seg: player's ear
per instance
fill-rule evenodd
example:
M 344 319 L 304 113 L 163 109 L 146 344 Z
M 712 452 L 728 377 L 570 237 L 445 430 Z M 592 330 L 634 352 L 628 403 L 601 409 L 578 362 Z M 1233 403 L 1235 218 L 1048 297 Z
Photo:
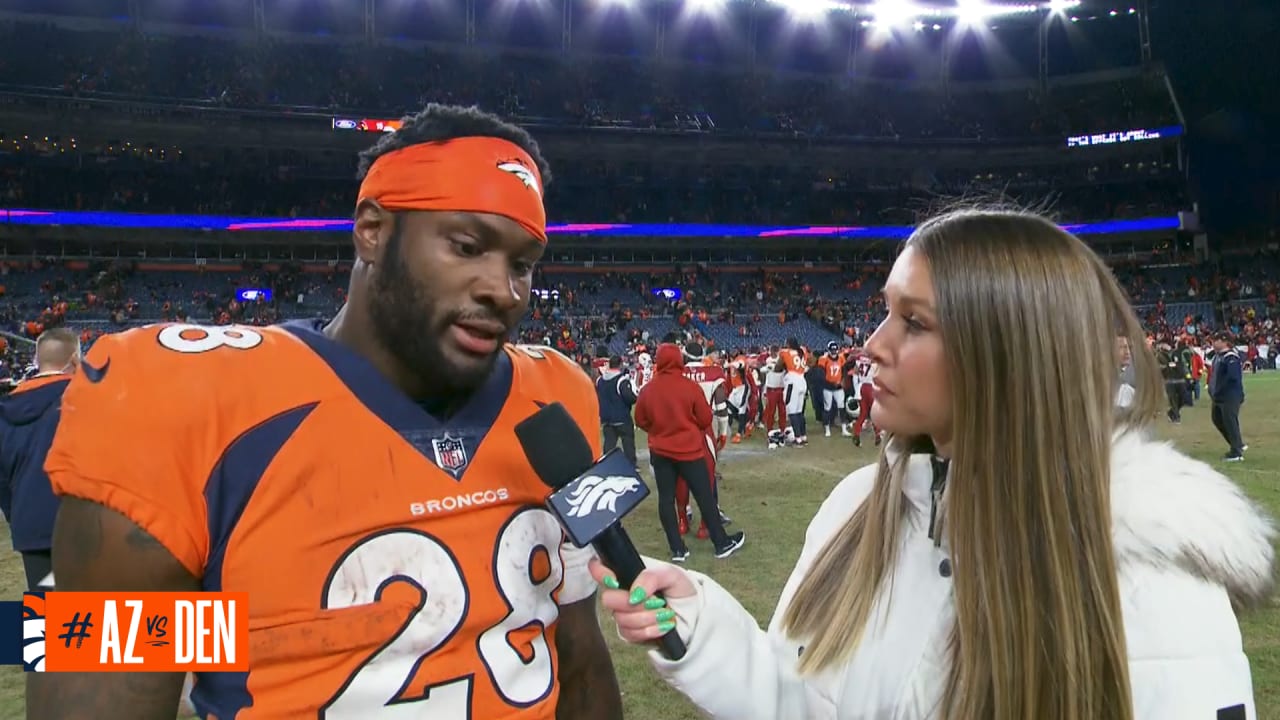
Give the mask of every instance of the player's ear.
M 391 212 L 382 207 L 375 200 L 366 200 L 358 206 L 354 219 L 353 242 L 356 257 L 365 263 L 374 264 L 380 259 L 383 247 L 389 239 L 394 229 L 394 218 Z

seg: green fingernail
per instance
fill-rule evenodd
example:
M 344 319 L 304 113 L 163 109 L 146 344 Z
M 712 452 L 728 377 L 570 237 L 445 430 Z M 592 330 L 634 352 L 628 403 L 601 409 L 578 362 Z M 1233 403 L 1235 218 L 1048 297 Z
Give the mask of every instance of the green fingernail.
M 602 583 L 606 588 L 611 589 L 619 589 L 619 585 L 616 579 L 612 576 L 605 576 L 602 581 Z
M 644 603 L 644 607 L 649 610 L 657 610 L 664 607 L 666 604 L 664 599 L 657 597 L 648 598 Z
M 634 605 L 639 603 L 646 598 L 647 592 L 642 586 L 637 586 L 632 589 L 629 599 L 630 604 Z
M 675 614 L 673 610 L 668 609 L 660 611 L 656 614 L 656 618 L 659 623 L 667 623 L 675 619 Z
M 660 635 L 664 635 L 674 630 L 675 626 L 675 622 L 660 622 L 657 626 Z

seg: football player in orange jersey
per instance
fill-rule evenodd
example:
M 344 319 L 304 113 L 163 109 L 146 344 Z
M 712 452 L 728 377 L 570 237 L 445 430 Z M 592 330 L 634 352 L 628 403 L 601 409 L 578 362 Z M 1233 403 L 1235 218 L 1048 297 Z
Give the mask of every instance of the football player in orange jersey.
M 751 431 L 751 425 L 748 420 L 749 416 L 751 386 L 748 381 L 750 373 L 745 355 L 738 353 L 728 365 L 728 377 L 730 390 L 728 398 L 731 424 L 734 431 L 730 442 L 737 444 L 741 443 L 744 435 L 749 439 Z
M 787 429 L 795 447 L 807 446 L 807 429 L 805 419 L 805 408 L 808 389 L 805 373 L 809 366 L 805 352 L 797 338 L 792 337 L 787 339 L 787 346 L 779 353 L 779 363 L 786 371 L 784 382 L 784 403 L 789 425 Z
M 842 419 L 845 401 L 843 384 L 844 382 L 843 369 L 845 362 L 844 354 L 836 341 L 829 341 L 825 355 L 818 359 L 818 365 L 823 369 L 823 413 L 825 429 L 825 437 L 830 437 L 832 425 L 838 421 L 843 435 L 848 438 L 851 434 Z
M 547 243 L 542 191 L 547 169 L 536 144 L 524 131 L 474 109 L 431 105 L 364 153 L 353 235 L 355 254 L 347 302 L 331 323 L 301 322 L 266 328 L 161 325 L 104 337 L 96 343 L 68 388 L 46 469 L 63 503 L 55 526 L 53 564 L 59 591 L 246 591 L 249 595 L 250 670 L 244 673 L 197 673 L 191 699 L 201 717 L 223 720 L 399 720 L 406 718 L 549 720 L 622 717 L 618 686 L 595 612 L 588 551 L 575 549 L 543 504 L 547 493 L 514 439 L 514 426 L 549 402 L 561 401 L 599 452 L 599 411 L 590 380 L 571 360 L 549 349 L 503 344 L 528 307 L 532 271 Z M 44 720 L 172 720 L 182 685 L 182 673 L 30 674 L 27 716 Z

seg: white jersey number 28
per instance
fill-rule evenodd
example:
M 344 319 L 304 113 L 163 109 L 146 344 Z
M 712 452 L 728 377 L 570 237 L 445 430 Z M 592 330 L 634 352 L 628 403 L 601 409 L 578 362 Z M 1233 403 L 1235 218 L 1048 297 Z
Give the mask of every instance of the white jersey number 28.
M 474 720 L 470 703 L 474 678 L 469 673 L 404 697 L 418 667 L 453 638 L 464 624 L 472 596 L 457 560 L 446 546 L 430 535 L 414 530 L 399 529 L 369 536 L 346 552 L 333 572 L 325 590 L 325 608 L 332 609 L 375 603 L 387 582 L 410 582 L 431 600 L 414 612 L 395 636 L 365 662 L 321 709 L 321 720 Z M 513 707 L 526 707 L 547 697 L 554 685 L 554 669 L 545 631 L 559 616 L 553 593 L 560 586 L 564 573 L 559 544 L 563 531 L 549 511 L 530 507 L 515 514 L 499 532 L 493 552 L 493 573 L 473 582 L 494 583 L 509 612 L 505 618 L 475 639 L 459 640 L 474 646 L 498 694 Z M 528 627 L 542 628 L 532 644 L 532 660 L 527 662 L 507 640 L 510 633 Z M 550 560 L 550 573 L 535 583 L 527 564 L 537 548 L 544 548 Z

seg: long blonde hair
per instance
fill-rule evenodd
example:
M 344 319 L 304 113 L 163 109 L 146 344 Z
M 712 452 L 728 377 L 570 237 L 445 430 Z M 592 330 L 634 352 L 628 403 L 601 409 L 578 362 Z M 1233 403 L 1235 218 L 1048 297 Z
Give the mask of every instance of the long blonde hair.
M 944 530 L 954 566 L 955 620 L 949 646 L 950 666 L 939 715 L 948 720 L 1131 720 L 1132 705 L 1111 531 L 1110 452 L 1115 430 L 1145 430 L 1159 409 L 1161 389 L 1156 363 L 1127 299 L 1106 265 L 1086 245 L 1039 216 L 1016 212 L 970 210 L 950 213 L 923 224 L 907 241 L 929 264 L 950 377 L 953 430 Z M 896 437 L 880 456 L 874 490 L 820 553 L 785 610 L 782 626 L 789 636 L 807 643 L 799 671 L 811 675 L 845 662 L 858 645 L 877 599 L 888 592 L 907 509 L 903 486 L 910 449 L 929 443 L 927 438 Z M 1119 378 L 1113 350 L 1117 332 L 1130 337 L 1136 381 L 1133 404 L 1122 410 L 1114 407 Z

